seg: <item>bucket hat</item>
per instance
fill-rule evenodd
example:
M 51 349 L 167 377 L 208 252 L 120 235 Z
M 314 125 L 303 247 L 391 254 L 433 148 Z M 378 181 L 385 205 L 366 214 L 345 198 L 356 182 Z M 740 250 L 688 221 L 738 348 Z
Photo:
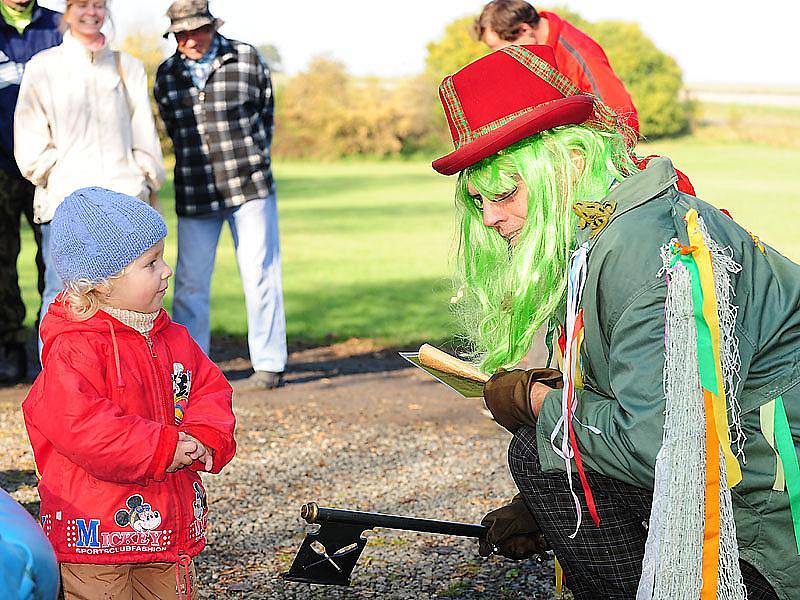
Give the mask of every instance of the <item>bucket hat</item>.
M 170 20 L 170 26 L 163 35 L 164 39 L 168 37 L 170 33 L 178 33 L 184 31 L 191 31 L 212 23 L 217 29 L 225 23 L 222 20 L 214 17 L 210 12 L 207 0 L 177 0 L 170 5 L 166 15 Z

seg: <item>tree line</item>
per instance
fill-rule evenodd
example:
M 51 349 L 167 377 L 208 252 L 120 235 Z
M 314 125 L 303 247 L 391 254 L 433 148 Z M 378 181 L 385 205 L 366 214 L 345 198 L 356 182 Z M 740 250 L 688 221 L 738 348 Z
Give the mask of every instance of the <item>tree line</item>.
M 275 73 L 276 129 L 272 151 L 275 157 L 333 159 L 349 156 L 387 157 L 392 156 L 430 156 L 448 151 L 451 144 L 438 98 L 438 84 L 443 77 L 485 54 L 488 49 L 471 36 L 472 15 L 450 22 L 439 39 L 428 44 L 425 71 L 417 76 L 398 78 L 356 77 L 350 74 L 343 63 L 325 56 L 314 57 L 305 71 L 289 77 L 281 75 L 280 53 L 272 46 L 259 47 L 266 60 Z M 681 70 L 675 60 L 657 48 L 636 23 L 620 21 L 589 22 L 573 11 L 557 10 L 559 14 L 594 38 L 604 49 L 614 69 L 631 93 L 639 114 L 641 135 L 648 139 L 680 135 L 689 131 L 694 113 L 692 102 L 681 98 L 683 82 Z M 163 58 L 158 38 L 138 34 L 127 37 L 121 48 L 144 61 L 150 79 Z M 172 150 L 160 124 L 159 132 L 166 153 Z

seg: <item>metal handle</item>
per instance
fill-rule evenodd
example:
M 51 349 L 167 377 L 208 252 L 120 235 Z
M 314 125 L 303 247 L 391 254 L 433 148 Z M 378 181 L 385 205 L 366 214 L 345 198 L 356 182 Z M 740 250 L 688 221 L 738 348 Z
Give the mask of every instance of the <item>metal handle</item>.
M 391 515 L 320 507 L 315 502 L 310 502 L 301 507 L 301 517 L 311 524 L 336 523 L 362 526 L 366 529 L 371 529 L 376 527 L 477 538 L 483 537 L 488 530 L 486 526 L 471 524 Z

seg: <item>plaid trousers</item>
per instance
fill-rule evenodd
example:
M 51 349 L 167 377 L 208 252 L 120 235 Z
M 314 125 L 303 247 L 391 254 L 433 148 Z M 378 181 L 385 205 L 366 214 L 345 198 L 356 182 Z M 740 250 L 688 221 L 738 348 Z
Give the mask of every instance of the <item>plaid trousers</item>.
M 576 519 L 575 504 L 570 494 L 566 475 L 562 472 L 542 473 L 538 457 L 535 427 L 522 427 L 515 434 L 509 447 L 509 466 L 516 484 L 563 568 L 567 586 L 577 600 L 602 599 L 635 599 L 641 572 L 653 493 L 587 470 L 587 476 L 601 520 L 600 527 L 596 527 L 590 518 L 579 479 L 573 474 L 573 487 L 581 502 L 582 524 L 574 540 L 568 537 L 574 529 Z M 743 561 L 739 561 L 749 600 L 777 600 L 777 596 L 765 578 L 754 567 Z

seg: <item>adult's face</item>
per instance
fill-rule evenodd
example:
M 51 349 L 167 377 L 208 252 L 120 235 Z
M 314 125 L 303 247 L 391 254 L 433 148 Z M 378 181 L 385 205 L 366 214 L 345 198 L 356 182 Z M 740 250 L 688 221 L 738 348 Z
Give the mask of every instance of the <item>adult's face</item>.
M 517 237 L 524 225 L 526 220 L 528 207 L 528 190 L 523 181 L 517 178 L 517 186 L 506 194 L 493 198 L 484 198 L 469 181 L 468 185 L 468 192 L 472 200 L 482 211 L 484 225 L 494 229 L 511 244 L 515 243 Z
M 215 29 L 213 25 L 209 24 L 194 30 L 184 31 L 175 33 L 175 37 L 177 42 L 179 52 L 187 58 L 191 60 L 198 60 L 202 58 L 211 46 L 215 33 Z
M 69 25 L 70 31 L 80 37 L 89 38 L 93 38 L 99 35 L 107 14 L 106 5 L 105 0 L 76 0 L 73 2 L 69 3 L 65 12 L 64 17 L 65 22 Z
M 497 50 L 513 44 L 522 45 L 529 45 L 539 43 L 534 35 L 533 30 L 529 25 L 523 23 L 520 27 L 520 34 L 514 40 L 503 40 L 495 31 L 490 28 L 486 28 L 482 37 L 482 41 L 492 50 Z
M 15 11 L 21 12 L 27 9 L 36 0 L 2 0 L 3 4 Z

